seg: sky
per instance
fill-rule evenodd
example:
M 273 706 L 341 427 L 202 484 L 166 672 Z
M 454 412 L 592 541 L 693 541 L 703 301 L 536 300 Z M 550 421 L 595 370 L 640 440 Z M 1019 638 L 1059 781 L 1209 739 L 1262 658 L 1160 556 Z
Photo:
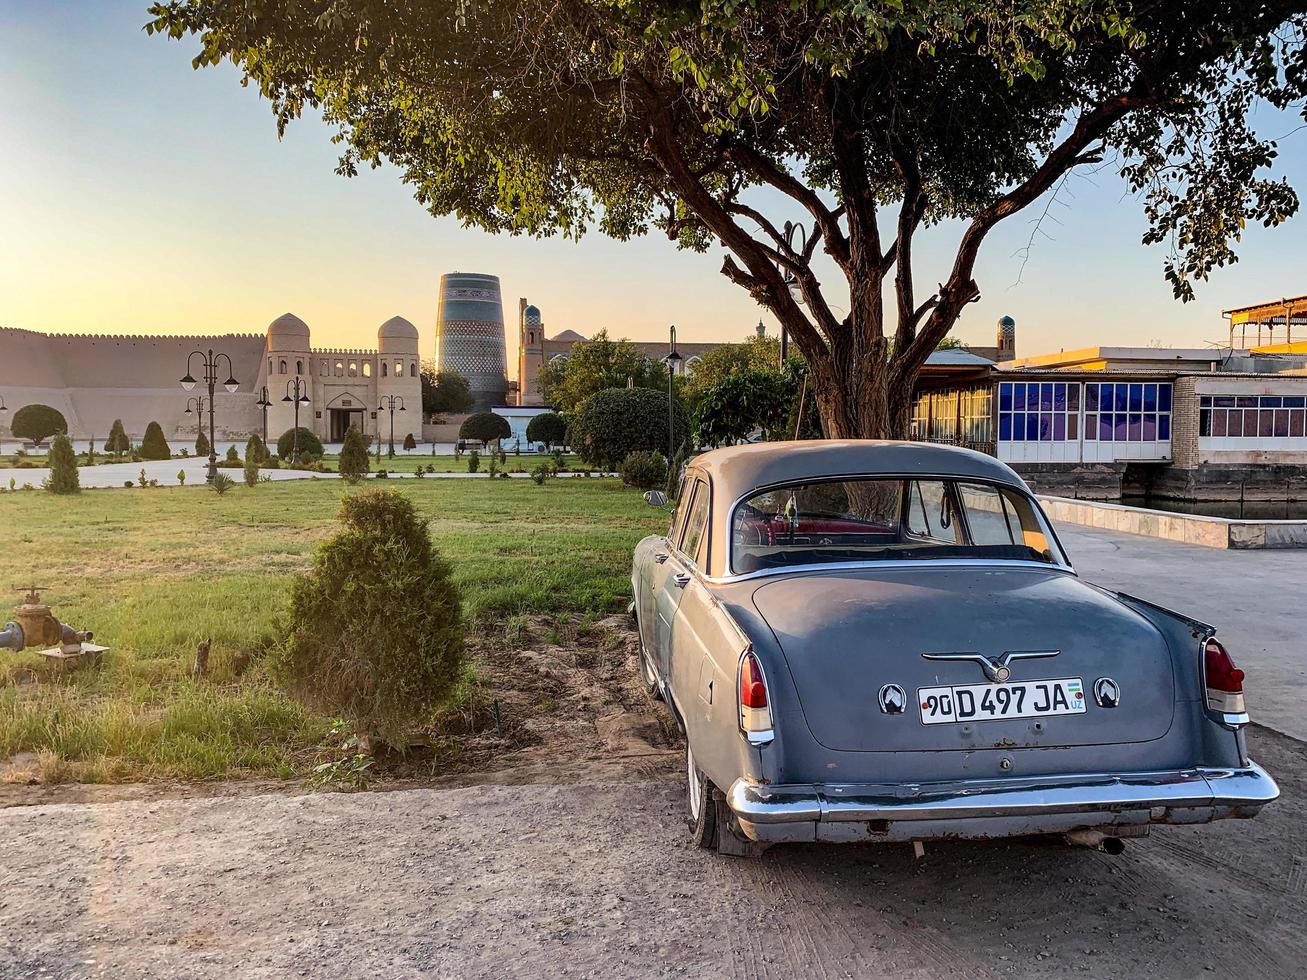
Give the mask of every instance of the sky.
M 440 274 L 454 270 L 498 274 L 510 324 L 522 295 L 541 308 L 548 334 L 568 329 L 648 340 L 664 338 L 673 322 L 682 341 L 735 341 L 774 319 L 719 273 L 723 252 L 683 253 L 658 235 L 621 243 L 592 232 L 581 243 L 489 235 L 425 213 L 391 166 L 346 179 L 334 173 L 337 156 L 328 128 L 315 119 L 300 120 L 279 142 L 269 108 L 230 65 L 194 71 L 189 64 L 198 42 L 146 36 L 146 0 L 0 0 L 0 326 L 73 333 L 261 333 L 282 312 L 293 312 L 309 323 L 315 347 L 372 347 L 378 325 L 398 313 L 418 325 L 424 356 L 432 355 Z M 1242 261 L 1199 286 L 1195 303 L 1178 304 L 1162 275 L 1163 249 L 1142 247 L 1142 205 L 1111 172 L 1072 178 L 1063 186 L 1024 256 L 1044 200 L 990 234 L 976 271 L 983 298 L 968 308 L 954 335 L 971 344 L 991 345 L 998 316 L 1014 316 L 1019 355 L 1105 344 L 1200 345 L 1226 336 L 1221 309 L 1307 292 L 1307 217 L 1299 216 L 1277 230 L 1251 229 L 1238 249 Z M 918 245 L 915 275 L 920 288 L 945 278 L 960 227 L 949 223 L 926 233 Z M 1281 170 L 1307 196 L 1307 130 L 1281 142 Z M 1287 135 L 1301 120 L 1264 112 L 1257 123 L 1267 135 Z M 829 266 L 818 273 L 833 288 L 838 276 Z

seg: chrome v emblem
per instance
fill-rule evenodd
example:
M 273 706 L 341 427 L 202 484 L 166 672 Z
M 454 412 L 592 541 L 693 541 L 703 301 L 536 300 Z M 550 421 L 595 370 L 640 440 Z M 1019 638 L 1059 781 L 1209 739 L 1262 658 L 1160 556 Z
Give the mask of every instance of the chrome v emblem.
M 1008 651 L 997 657 L 990 658 L 976 652 L 938 653 L 921 653 L 923 659 L 941 661 L 967 661 L 979 663 L 987 679 L 993 682 L 1000 683 L 1006 682 L 1011 676 L 1011 662 L 1016 660 L 1043 659 L 1057 656 L 1060 651 Z

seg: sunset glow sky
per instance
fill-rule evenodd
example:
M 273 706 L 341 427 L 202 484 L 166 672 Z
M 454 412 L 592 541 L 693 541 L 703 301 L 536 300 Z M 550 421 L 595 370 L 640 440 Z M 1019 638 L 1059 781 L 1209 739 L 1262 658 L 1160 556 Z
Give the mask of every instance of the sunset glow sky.
M 580 243 L 490 236 L 424 213 L 391 167 L 348 180 L 334 174 L 336 155 L 325 126 L 305 118 L 279 143 L 270 111 L 229 65 L 194 72 L 189 65 L 198 43 L 145 36 L 145 0 L 81 2 L 0 1 L 0 325 L 55 332 L 152 333 L 261 332 L 274 317 L 291 310 L 309 323 L 316 346 L 372 346 L 377 325 L 397 313 L 419 325 L 424 357 L 432 354 L 439 276 L 453 270 L 488 272 L 501 276 L 507 319 L 513 320 L 519 295 L 541 307 L 550 334 L 569 328 L 588 335 L 601 328 L 635 339 L 662 339 L 670 322 L 684 341 L 738 340 L 766 313 L 718 273 L 722 253 L 684 254 L 657 236 L 621 244 L 593 234 Z M 990 236 L 977 274 L 984 298 L 969 308 L 956 335 L 967 342 L 991 344 L 995 319 L 1006 312 L 1017 319 L 1020 354 L 1103 343 L 1196 345 L 1225 336 L 1221 308 L 1307 292 L 1307 218 L 1300 216 L 1276 231 L 1252 230 L 1240 247 L 1241 263 L 1216 275 L 1187 307 L 1174 301 L 1161 273 L 1163 252 L 1141 247 L 1142 209 L 1112 173 L 1070 179 L 1053 206 L 1023 270 L 1021 254 L 1044 202 Z M 943 279 L 959 229 L 954 225 L 932 230 L 918 247 L 917 281 L 924 285 Z M 1281 142 L 1282 163 L 1292 182 L 1307 196 L 1306 130 Z M 1301 121 L 1268 114 L 1258 121 L 1268 135 L 1288 134 Z

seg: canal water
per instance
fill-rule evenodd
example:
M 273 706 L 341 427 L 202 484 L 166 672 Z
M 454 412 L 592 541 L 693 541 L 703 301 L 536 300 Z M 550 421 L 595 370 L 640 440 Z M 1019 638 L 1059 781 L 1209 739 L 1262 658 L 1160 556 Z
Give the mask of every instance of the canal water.
M 1119 503 L 1128 506 L 1181 514 L 1238 519 L 1269 520 L 1307 520 L 1307 501 L 1179 501 L 1136 496 L 1120 498 Z

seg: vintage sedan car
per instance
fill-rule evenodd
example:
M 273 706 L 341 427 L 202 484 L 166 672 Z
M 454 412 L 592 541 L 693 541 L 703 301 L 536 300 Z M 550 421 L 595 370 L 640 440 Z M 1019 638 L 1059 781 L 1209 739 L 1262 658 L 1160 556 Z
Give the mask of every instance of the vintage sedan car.
M 922 443 L 810 441 L 740 446 L 703 453 L 685 471 L 669 533 L 642 539 L 634 554 L 632 581 L 645 684 L 666 701 L 686 737 L 687 817 L 698 844 L 735 854 L 790 841 L 914 841 L 1052 834 L 1119 853 L 1122 838 L 1143 836 L 1154 823 L 1195 823 L 1253 815 L 1279 795 L 1277 785 L 1246 753 L 1243 678 L 1211 625 L 1080 580 L 1027 485 L 1006 464 L 977 452 Z

